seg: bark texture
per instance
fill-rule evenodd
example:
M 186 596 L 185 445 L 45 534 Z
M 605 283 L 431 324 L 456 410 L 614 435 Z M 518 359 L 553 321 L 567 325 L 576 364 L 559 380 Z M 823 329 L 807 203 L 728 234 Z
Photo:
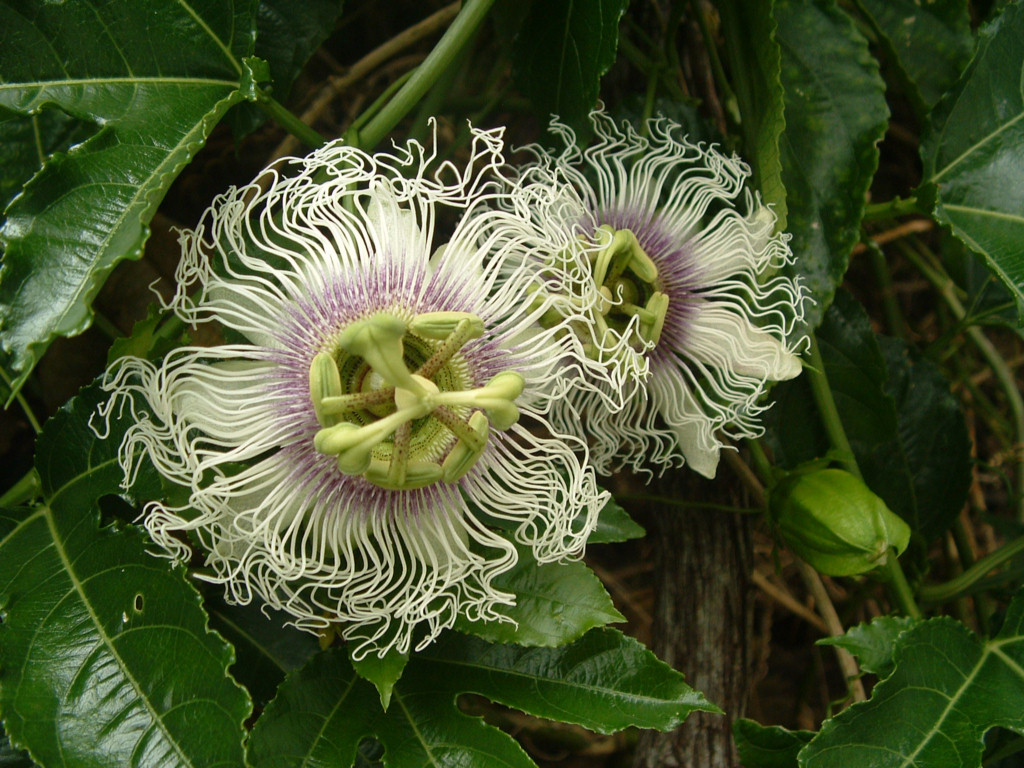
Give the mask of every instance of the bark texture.
M 652 648 L 658 656 L 685 675 L 689 684 L 726 712 L 725 716 L 693 713 L 682 726 L 669 733 L 647 731 L 640 737 L 635 755 L 634 768 L 736 768 L 739 764 L 730 728 L 733 720 L 744 715 L 758 657 L 754 635 L 754 598 L 749 579 L 753 563 L 749 521 L 746 516 L 713 510 L 687 510 L 658 504 L 647 519 L 655 556 L 655 611 L 652 630 Z M 678 485 L 670 490 L 682 498 L 697 498 Z M 704 483 L 700 494 L 706 498 L 708 486 Z

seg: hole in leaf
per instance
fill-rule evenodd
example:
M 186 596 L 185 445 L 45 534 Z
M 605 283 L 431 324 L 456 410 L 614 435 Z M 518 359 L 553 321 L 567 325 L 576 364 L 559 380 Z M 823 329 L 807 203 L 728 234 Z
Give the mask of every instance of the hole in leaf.
M 141 613 L 143 609 L 144 605 L 144 599 L 142 593 L 137 593 L 134 598 L 133 605 L 134 611 L 137 613 Z

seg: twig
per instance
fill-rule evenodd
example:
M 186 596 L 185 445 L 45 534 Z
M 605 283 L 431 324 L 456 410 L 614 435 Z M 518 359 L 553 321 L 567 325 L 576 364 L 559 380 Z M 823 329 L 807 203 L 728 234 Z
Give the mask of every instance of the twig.
M 823 634 L 827 634 L 828 630 L 823 620 L 816 614 L 801 603 L 788 592 L 771 582 L 766 576 L 755 570 L 752 574 L 752 580 L 755 585 L 770 598 L 791 612 L 808 622 Z
M 828 635 L 835 637 L 846 633 L 824 585 L 816 571 L 798 558 L 796 563 L 803 581 L 814 598 L 816 609 L 824 622 Z M 840 646 L 833 646 L 840 667 L 848 683 L 851 694 L 855 701 L 864 701 L 867 697 L 861 680 L 859 667 L 855 659 L 850 653 Z

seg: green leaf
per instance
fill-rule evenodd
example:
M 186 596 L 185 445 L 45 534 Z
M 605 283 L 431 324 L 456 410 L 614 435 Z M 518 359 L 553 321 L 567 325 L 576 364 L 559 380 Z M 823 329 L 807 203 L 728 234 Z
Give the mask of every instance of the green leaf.
M 288 677 L 253 728 L 248 745 L 247 764 L 255 768 L 345 768 L 355 763 L 359 744 L 365 737 L 376 736 L 385 748 L 384 765 L 393 768 L 418 766 L 434 768 L 464 766 L 476 768 L 535 768 L 534 764 L 508 735 L 458 711 L 453 694 L 416 689 L 396 691 L 386 714 L 373 685 L 356 674 L 344 649 L 333 648 L 315 656 L 309 664 Z
M 890 675 L 894 668 L 893 655 L 895 643 L 900 634 L 918 624 L 919 620 L 905 616 L 880 616 L 867 623 L 860 624 L 847 631 L 843 636 L 820 638 L 815 644 L 842 647 L 858 658 L 861 669 L 884 679 Z
M 785 128 L 780 141 L 782 179 L 787 193 L 788 229 L 796 261 L 790 272 L 800 276 L 816 303 L 806 309 L 806 319 L 811 328 L 819 324 L 845 274 L 853 246 L 858 241 L 865 195 L 878 164 L 877 144 L 886 130 L 888 111 L 884 97 L 884 85 L 864 37 L 830 0 L 776 0 L 774 11 L 777 24 L 776 36 L 781 52 L 781 77 L 785 101 Z
M 35 768 L 36 765 L 23 750 L 18 750 L 11 745 L 9 738 L 1 725 L 0 728 L 0 768 Z
M 919 532 L 926 542 L 934 541 L 951 526 L 965 503 L 972 479 L 971 466 L 971 443 L 960 402 L 951 393 L 949 383 L 937 365 L 914 353 L 903 341 L 878 336 L 879 345 L 887 366 L 885 392 L 893 398 L 897 411 L 899 442 L 912 478 Z
M 241 89 L 245 71 L 240 60 L 252 51 L 255 8 L 250 0 L 233 4 L 211 0 L 174 3 L 146 0 L 14 3 L 0 0 L 0 107 L 28 115 L 51 103 L 78 119 L 102 125 L 93 137 L 65 153 L 52 156 L 9 208 L 0 239 L 6 253 L 0 279 L 0 342 L 12 355 L 18 389 L 53 339 L 82 332 L 91 323 L 91 303 L 110 270 L 122 259 L 138 257 L 148 236 L 148 223 L 172 181 L 196 153 L 226 109 L 243 98 Z
M 455 702 L 459 693 L 471 692 L 539 716 L 571 722 L 605 733 L 633 726 L 672 729 L 694 710 L 718 711 L 699 694 L 688 687 L 681 676 L 632 639 L 612 630 L 595 630 L 571 645 L 555 649 L 495 645 L 451 632 L 410 661 L 395 689 L 390 706 L 385 714 L 372 685 L 356 676 L 343 649 L 330 649 L 288 678 L 254 727 L 249 744 L 249 760 L 253 768 L 298 766 L 336 768 L 352 765 L 359 742 L 368 736 L 378 739 L 385 749 L 384 764 L 393 768 L 409 766 L 496 768 L 535 768 L 533 763 L 509 736 L 461 712 Z
M 694 710 L 717 713 L 721 711 L 685 683 L 683 676 L 661 661 L 636 640 L 609 628 L 594 629 L 572 644 L 552 649 L 490 644 L 479 639 L 450 633 L 426 649 L 416 660 L 415 675 L 411 664 L 401 685 L 414 679 L 428 689 L 478 693 L 497 702 L 540 717 L 581 725 L 598 733 L 611 733 L 630 727 L 650 728 L 668 731 L 682 723 Z
M 813 738 L 814 732 L 803 730 L 791 731 L 780 726 L 763 726 L 754 721 L 746 719 L 737 719 L 733 724 L 733 733 L 743 768 L 797 768 L 797 757 L 800 750 Z
M 590 629 L 615 622 L 624 622 L 625 618 L 618 612 L 597 576 L 582 562 L 538 564 L 528 547 L 517 546 L 519 560 L 513 569 L 496 577 L 493 583 L 495 588 L 516 595 L 516 605 L 501 608 L 501 613 L 516 622 L 475 621 L 460 615 L 455 624 L 456 629 L 495 642 L 514 643 L 525 646 L 553 647 L 576 640 Z
M 229 605 L 219 596 L 212 593 L 205 595 L 205 608 L 210 618 L 210 626 L 225 638 L 235 649 L 236 660 L 230 671 L 236 679 L 247 688 L 255 705 L 262 707 L 272 699 L 287 673 L 299 668 L 319 650 L 317 638 L 313 635 L 286 625 L 287 616 L 255 601 L 247 605 Z
M 288 97 L 294 82 L 310 57 L 331 33 L 342 8 L 343 0 L 306 0 L 299 4 L 291 0 L 260 0 L 257 12 L 255 54 L 269 65 L 271 77 L 271 94 L 278 101 L 284 103 Z M 242 103 L 232 110 L 227 119 L 236 137 L 240 138 L 264 123 L 265 115 L 256 105 Z
M 634 521 L 612 496 L 600 512 L 596 529 L 589 535 L 588 544 L 616 543 L 639 538 L 646 535 L 645 529 Z
M 40 168 L 46 157 L 56 151 L 66 151 L 73 143 L 86 139 L 91 131 L 91 127 L 56 109 L 46 109 L 35 115 L 25 116 L 0 108 L 0 214 L 5 209 L 10 201 Z
M 99 439 L 87 425 L 102 394 L 95 386 L 70 402 L 46 426 L 39 440 L 36 465 L 48 504 L 0 516 L 0 667 L 0 710 L 13 741 L 46 766 L 219 766 L 239 766 L 242 761 L 243 723 L 251 711 L 247 694 L 226 674 L 233 657 L 229 646 L 208 628 L 198 593 L 186 580 L 183 571 L 145 553 L 146 539 L 136 529 L 97 528 L 99 496 L 117 491 L 122 474 L 116 458 L 127 419 L 112 421 L 107 439 Z M 142 493 L 155 481 L 145 470 L 130 491 Z
M 986 259 L 987 265 L 1006 284 L 1017 304 L 1019 322 L 1024 323 L 1024 186 L 1019 182 L 1024 175 L 1024 90 L 1020 87 L 1024 71 L 1024 3 L 1009 4 L 1002 14 L 980 31 L 977 51 L 960 80 L 933 110 L 921 145 L 925 180 L 937 188 L 934 214 L 939 221 L 949 225 L 956 236 Z
M 985 733 L 996 726 L 1024 734 L 1024 593 L 1019 593 L 1010 604 L 1003 627 L 995 638 L 983 642 L 951 617 L 932 618 L 902 633 L 896 641 L 893 657 L 896 666 L 890 676 L 875 685 L 870 700 L 856 704 L 824 723 L 820 732 L 800 754 L 801 768 L 844 768 L 869 765 L 878 768 L 921 768 L 936 766 L 981 766 Z
M 598 3 L 569 0 L 549 0 L 534 3 L 516 38 L 512 54 L 516 82 L 521 91 L 530 99 L 536 111 L 545 121 L 553 114 L 572 127 L 583 130 L 588 124 L 586 118 L 597 102 L 600 79 L 615 61 L 618 42 L 618 24 L 628 5 L 628 0 L 614 0 Z
M 353 667 L 359 676 L 373 684 L 378 692 L 382 708 L 387 711 L 395 684 L 400 678 L 409 660 L 408 654 L 399 652 L 392 647 L 384 657 L 371 653 L 359 660 L 349 657 Z
M 922 113 L 935 104 L 957 79 L 971 57 L 974 45 L 967 0 L 933 0 L 924 3 L 913 0 L 857 0 L 857 5 L 867 17 L 886 47 L 887 52 L 904 76 L 911 97 L 918 105 Z
M 765 203 L 772 205 L 777 217 L 777 230 L 785 230 L 787 225 L 786 189 L 783 183 L 779 144 L 780 137 L 785 127 L 783 89 L 780 81 L 781 67 L 779 46 L 775 39 L 776 22 L 772 15 L 773 0 L 716 0 L 726 44 L 725 49 L 732 72 L 731 82 L 736 92 L 741 119 L 740 128 L 744 138 L 745 156 L 754 170 L 754 185 L 760 192 Z

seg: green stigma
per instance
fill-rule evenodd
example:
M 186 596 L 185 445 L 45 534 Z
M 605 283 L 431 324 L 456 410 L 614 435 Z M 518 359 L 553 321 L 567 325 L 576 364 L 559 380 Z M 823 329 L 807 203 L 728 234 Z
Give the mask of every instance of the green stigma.
M 348 326 L 337 338 L 335 351 L 316 354 L 310 368 L 310 396 L 320 426 L 313 443 L 318 452 L 336 457 L 339 470 L 347 475 L 360 475 L 377 486 L 397 490 L 415 489 L 437 482 L 456 483 L 474 466 L 484 452 L 491 428 L 504 432 L 520 418 L 515 401 L 524 389 L 524 378 L 513 370 L 498 373 L 483 387 L 473 386 L 459 350 L 470 340 L 483 336 L 483 321 L 474 314 L 459 312 L 422 313 L 407 323 L 395 315 L 381 312 Z
M 570 323 L 583 342 L 588 355 L 600 360 L 607 353 L 602 350 L 617 346 L 615 342 L 627 336 L 626 341 L 636 352 L 643 352 L 654 347 L 659 342 L 665 323 L 670 299 L 664 291 L 657 266 L 644 249 L 633 232 L 627 229 L 616 229 L 603 224 L 596 233 L 608 237 L 607 245 L 589 254 L 592 282 L 599 297 L 587 323 Z M 552 328 L 565 320 L 557 308 L 551 308 L 540 319 L 541 325 Z M 543 289 L 538 288 L 534 301 L 540 305 L 545 299 Z M 578 310 L 580 302 L 572 302 Z

